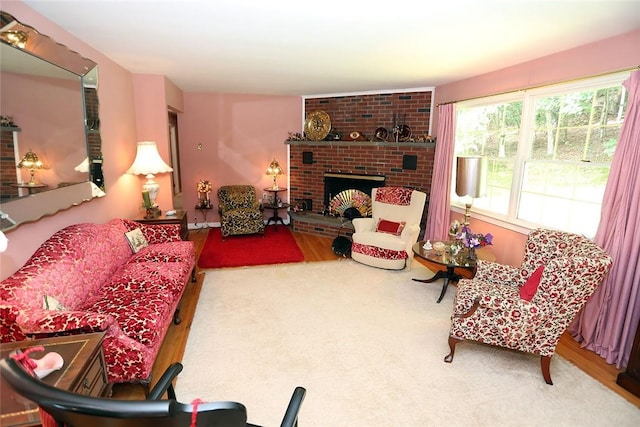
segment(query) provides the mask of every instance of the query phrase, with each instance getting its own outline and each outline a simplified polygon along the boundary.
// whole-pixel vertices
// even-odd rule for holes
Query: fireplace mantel
[[[345,140],[323,141],[301,140],[286,140],[284,144],[295,146],[313,146],[336,147],[356,146],[357,147],[414,147],[435,148],[435,142],[399,142],[377,141],[357,141]]]

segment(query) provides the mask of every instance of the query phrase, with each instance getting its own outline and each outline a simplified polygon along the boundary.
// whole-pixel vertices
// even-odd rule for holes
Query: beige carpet
[[[415,261],[411,272],[378,270],[346,260],[231,269],[208,270],[183,358],[184,370],[176,382],[179,401],[188,402],[194,399],[240,401],[248,407],[249,421],[271,427],[279,425],[291,393],[298,384],[308,389],[300,416],[300,427],[379,426],[481,426],[498,425],[521,426],[609,426],[640,425],[640,410],[600,384],[559,356],[552,358],[551,370],[554,386],[546,385],[541,376],[538,357],[471,343],[458,344],[452,365],[442,362],[448,351],[447,339],[454,288],[450,288],[441,304],[435,304],[442,282],[427,284],[411,281],[412,277],[427,277],[431,273]]]

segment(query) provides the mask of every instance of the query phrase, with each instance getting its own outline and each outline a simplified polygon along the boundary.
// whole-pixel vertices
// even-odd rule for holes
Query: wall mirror
[[[1,133],[0,164],[0,230],[7,231],[23,223],[37,220],[104,194],[97,91],[97,64],[22,23],[6,12],[0,10],[0,129]],[[33,163],[35,154],[39,163]]]

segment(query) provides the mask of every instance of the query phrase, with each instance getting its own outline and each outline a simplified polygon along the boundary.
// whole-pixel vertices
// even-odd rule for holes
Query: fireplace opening
[[[386,178],[384,175],[375,175],[353,174],[326,172],[324,174],[324,202],[325,210],[336,203],[334,199],[337,196],[344,197],[347,193],[353,197],[359,198],[363,192],[367,197],[370,197],[372,189],[384,186]],[[357,191],[345,191],[347,190],[359,190]]]

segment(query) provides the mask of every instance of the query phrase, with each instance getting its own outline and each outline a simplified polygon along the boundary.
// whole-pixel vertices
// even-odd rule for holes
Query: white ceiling
[[[290,95],[311,95],[428,87],[436,86],[505,67],[640,28],[640,0],[555,0],[493,0],[324,0],[308,2],[300,0],[23,0],[28,5],[132,72],[164,75],[186,92],[254,93]]]

